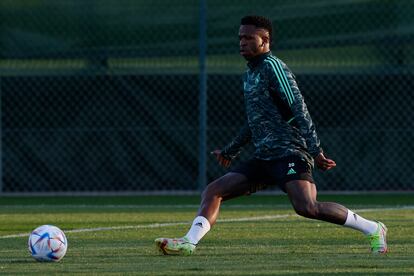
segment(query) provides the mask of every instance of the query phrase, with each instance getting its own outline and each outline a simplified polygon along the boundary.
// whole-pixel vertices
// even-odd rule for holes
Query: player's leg
[[[317,194],[315,184],[305,180],[294,180],[286,183],[285,188],[289,198],[297,214],[309,218],[321,220],[337,224],[342,225],[344,224],[347,218],[348,209],[341,205],[336,203],[326,202],[318,202],[316,198]]]
[[[250,193],[251,185],[246,176],[240,173],[230,172],[209,184],[202,193],[200,207],[197,215],[192,224],[191,228],[185,236],[191,243],[196,244],[199,242],[215,223],[217,219],[222,201],[248,194]]]
[[[251,186],[246,176],[242,174],[233,172],[230,172],[225,175],[214,181],[207,186],[203,192],[201,198],[201,202],[200,207],[198,212],[198,216],[202,216],[206,218],[209,222],[211,226],[214,225],[217,219],[221,202],[229,199],[249,194]]]
[[[217,219],[222,201],[248,194],[250,193],[251,186],[246,176],[242,174],[233,172],[230,172],[209,184],[202,193],[200,207],[197,215],[192,224],[191,228],[185,236],[191,243],[196,244],[199,242],[215,223]]]
[[[315,184],[305,180],[294,180],[286,183],[285,188],[291,202],[296,212],[300,215],[309,218],[321,220],[352,228],[360,231],[367,235],[371,243],[371,251],[375,253],[385,253],[387,250],[386,235],[387,229],[384,224],[366,219],[353,212],[340,204],[331,202],[318,202],[316,197],[317,193]]]
[[[155,241],[158,249],[165,254],[189,255],[193,253],[198,242],[205,236],[212,226],[216,222],[220,207],[222,201],[232,198],[248,194],[250,193],[251,187],[247,177],[241,173],[231,172],[214,181],[207,186],[202,194],[202,198],[197,217],[195,218],[189,231],[183,238],[177,239],[160,238]]]

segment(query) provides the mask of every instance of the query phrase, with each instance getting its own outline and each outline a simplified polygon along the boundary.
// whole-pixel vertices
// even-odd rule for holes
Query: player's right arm
[[[246,124],[242,127],[238,135],[226,146],[221,150],[216,150],[212,152],[216,157],[220,165],[224,167],[226,167],[230,166],[231,162],[234,158],[238,156],[241,151],[243,146],[250,142],[252,134],[249,126],[246,120]]]

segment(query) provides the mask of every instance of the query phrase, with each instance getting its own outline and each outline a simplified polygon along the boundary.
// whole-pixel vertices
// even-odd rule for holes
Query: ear
[[[269,36],[263,36],[262,38],[263,44],[268,44],[269,42]]]

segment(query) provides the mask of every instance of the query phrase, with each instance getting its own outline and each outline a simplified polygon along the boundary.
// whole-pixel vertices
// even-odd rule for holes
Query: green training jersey
[[[297,85],[294,75],[282,61],[268,52],[249,61],[247,70],[243,77],[244,87],[244,97],[247,119],[238,136],[222,150],[223,157],[231,159],[238,155],[244,145],[250,142],[254,143],[255,149],[254,157],[263,160],[272,160],[292,155],[300,156],[313,163],[313,157],[317,156],[322,150],[315,128],[302,95]]]

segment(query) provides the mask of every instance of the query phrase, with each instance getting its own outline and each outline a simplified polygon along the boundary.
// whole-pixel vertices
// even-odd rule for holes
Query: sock
[[[377,231],[378,226],[376,222],[369,220],[366,219],[356,214],[350,210],[348,210],[347,218],[345,223],[344,226],[352,228],[360,231],[364,233],[365,234],[371,234]]]
[[[211,227],[209,222],[206,218],[202,216],[199,216],[195,218],[191,227],[187,234],[185,236],[189,241],[189,242],[193,244],[197,244],[210,229]]]

